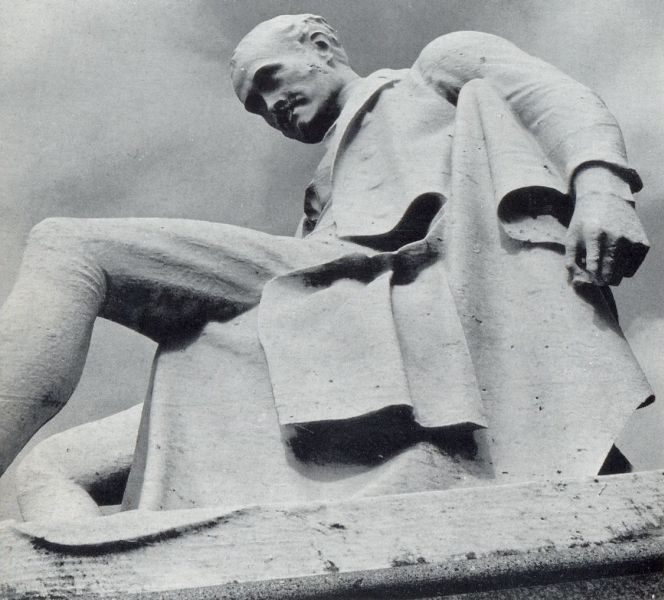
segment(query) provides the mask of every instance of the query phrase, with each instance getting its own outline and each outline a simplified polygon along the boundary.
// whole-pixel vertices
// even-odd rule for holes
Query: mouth
[[[288,137],[294,137],[300,134],[298,114],[295,111],[297,107],[306,103],[306,99],[294,96],[286,99],[284,104],[274,114],[277,127]]]
[[[275,116],[277,125],[281,131],[288,131],[294,128],[294,107],[292,104],[288,104],[285,108],[279,111]]]

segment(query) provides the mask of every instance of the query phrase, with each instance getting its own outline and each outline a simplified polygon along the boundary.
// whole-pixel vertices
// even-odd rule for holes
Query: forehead
[[[269,33],[253,32],[244,38],[234,51],[231,69],[231,76],[234,89],[238,97],[243,101],[250,90],[255,73],[263,66],[277,62],[286,57],[295,54],[302,54],[306,51],[302,45],[295,41]]]

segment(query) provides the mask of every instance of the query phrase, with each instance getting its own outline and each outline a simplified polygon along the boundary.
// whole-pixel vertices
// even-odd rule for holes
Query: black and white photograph
[[[84,600],[535,599],[664,600],[664,4],[658,0],[143,0],[18,0],[2,2],[0,27],[0,598]]]

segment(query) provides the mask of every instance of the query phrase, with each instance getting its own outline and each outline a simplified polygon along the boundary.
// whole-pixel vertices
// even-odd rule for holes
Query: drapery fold
[[[630,414],[652,393],[617,325],[601,288],[577,290],[567,283],[561,240],[570,203],[565,183],[529,133],[516,122],[509,108],[486,82],[474,81],[464,87],[457,102],[445,205],[432,224],[426,237],[389,253],[370,250],[276,278],[267,284],[261,301],[259,333],[269,367],[277,411],[282,425],[361,417],[391,406],[411,406],[416,420],[425,427],[468,426],[488,429],[484,441],[495,467],[516,479],[554,469],[572,476],[596,472]]]

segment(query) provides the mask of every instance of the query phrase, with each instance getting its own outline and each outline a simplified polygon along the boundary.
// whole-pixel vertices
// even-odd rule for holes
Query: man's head
[[[338,115],[341,108],[340,93],[349,82],[357,77],[348,64],[348,59],[333,30],[322,17],[307,14],[280,16],[260,24],[244,37],[235,50],[231,60],[231,74],[235,92],[248,111],[261,115],[271,125],[288,137],[309,143],[319,142]]]

